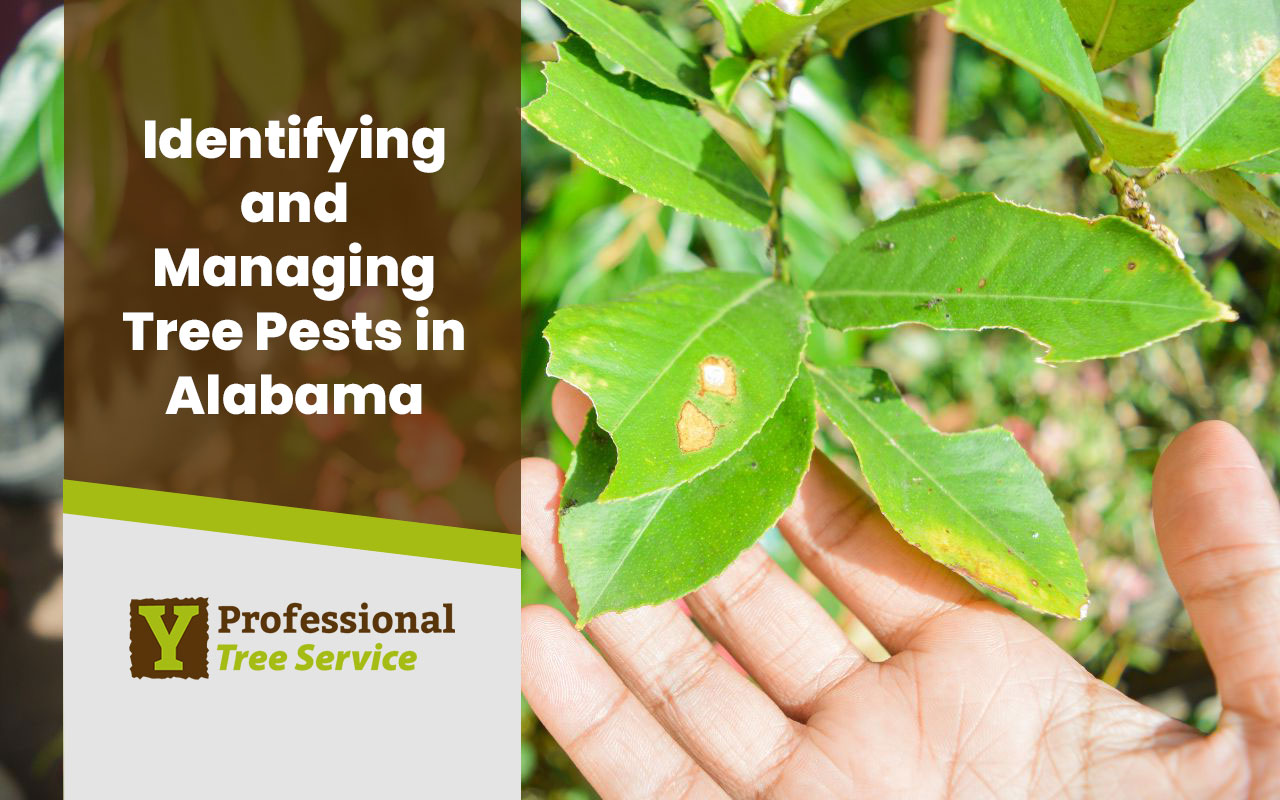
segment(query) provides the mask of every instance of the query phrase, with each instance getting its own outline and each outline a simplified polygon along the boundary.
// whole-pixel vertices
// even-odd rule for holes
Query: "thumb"
[[[1224,710],[1242,716],[1246,723],[1268,725],[1280,703],[1280,506],[1255,453],[1240,432],[1224,422],[1199,423],[1177,437],[1159,459],[1153,489],[1153,510],[1158,537],[1167,570],[1185,605],[1202,642],[1216,678]]]

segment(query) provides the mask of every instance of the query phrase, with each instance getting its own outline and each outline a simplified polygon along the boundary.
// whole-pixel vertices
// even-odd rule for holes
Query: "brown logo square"
[[[130,604],[130,637],[131,675],[136,678],[208,678],[208,646],[209,624],[207,598],[134,599]]]

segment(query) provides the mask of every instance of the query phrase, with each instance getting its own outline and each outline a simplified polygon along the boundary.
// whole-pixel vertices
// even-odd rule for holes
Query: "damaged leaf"
[[[1093,220],[1016,205],[987,194],[971,194],[905,211],[867,230],[839,251],[813,286],[810,304],[819,320],[833,329],[876,328],[915,322],[939,329],[1016,328],[1047,347],[1044,361],[1057,362],[1116,356],[1171,336],[1203,322],[1234,319],[1234,312],[1208,295],[1183,260],[1150,233],[1120,217],[1103,217]]]
[[[816,421],[813,383],[801,370],[779,410],[743,448],[722,464],[684,483],[646,494],[610,501],[579,503],[563,510],[559,526],[559,539],[577,599],[579,628],[602,613],[664,602],[691,592],[722,571],[776,521],[791,502],[808,467]],[[598,474],[601,464],[607,464],[608,450],[598,445],[601,430],[590,431],[595,422],[589,420],[567,480],[581,486],[575,475]]]
[[[1156,96],[1154,125],[1177,133],[1180,146],[1170,162],[1186,170],[1210,170],[1252,159],[1280,149],[1280,50],[1280,0],[1198,0],[1185,10],[1170,40]]]
[[[904,402],[885,371],[859,367],[813,370],[819,401],[832,420],[854,445],[863,474],[883,514],[904,538],[947,567],[1035,609],[1072,618],[1082,618],[1087,607],[1086,577],[1061,513],[1035,465],[1009,432],[997,427],[957,434],[943,434],[932,429]]]
[[[600,499],[607,500],[638,495],[673,486],[714,467],[742,448],[777,411],[798,371],[809,321],[799,292],[766,276],[708,271],[662,277],[619,301],[559,310],[544,331],[551,350],[548,372],[583,390],[594,402],[600,427],[610,434],[618,452],[616,471]]]

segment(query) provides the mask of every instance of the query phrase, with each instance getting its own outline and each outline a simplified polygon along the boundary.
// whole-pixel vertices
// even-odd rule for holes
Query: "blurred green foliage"
[[[998,423],[1012,430],[1047,477],[1085,562],[1093,597],[1086,621],[1055,620],[1019,610],[1093,672],[1143,701],[1208,730],[1217,722],[1218,708],[1211,673],[1161,563],[1150,515],[1150,487],[1156,459],[1175,434],[1199,420],[1220,418],[1239,426],[1257,448],[1274,482],[1280,457],[1280,383],[1274,378],[1280,345],[1280,253],[1246,231],[1189,183],[1171,175],[1149,192],[1154,212],[1179,236],[1188,261],[1216,297],[1241,313],[1236,324],[1211,324],[1124,358],[1051,367],[1036,362],[1040,348],[1021,336],[1004,332],[942,333],[918,327],[842,334],[815,327],[808,354],[816,363],[860,360],[885,369],[937,429],[959,431]],[[1060,102],[1044,93],[1034,78],[965,38],[956,39],[945,142],[925,153],[911,140],[913,19],[903,17],[859,34],[839,61],[828,55],[812,60],[793,90],[785,138],[792,181],[784,200],[784,225],[797,284],[811,283],[838,246],[872,223],[908,206],[968,191],[993,191],[1006,200],[1089,216],[1116,211],[1106,180],[1093,176]],[[596,174],[526,125],[522,130],[523,226],[521,258],[524,336],[522,395],[524,450],[566,464],[572,446],[551,420],[543,326],[559,307],[618,296],[657,273],[708,268],[764,272],[770,270],[762,232],[749,233],[669,210]],[[573,798],[594,795],[524,704],[522,762],[526,797]],[[542,93],[540,60],[555,57],[549,43],[563,34],[555,19],[533,0],[524,0],[523,104]],[[1162,46],[1100,74],[1105,94],[1149,113]],[[877,646],[857,621],[807,573],[773,530],[763,540],[777,561],[818,597],[860,646],[874,652]],[[657,13],[671,31],[692,30],[702,47],[720,38],[719,27],[701,5],[673,1],[634,4]],[[841,437],[825,424],[819,445],[856,477],[856,458]],[[763,95],[748,83],[739,99],[744,119],[759,129],[765,124]],[[523,571],[523,602],[558,604],[531,566]],[[1258,176],[1258,187],[1280,197],[1280,177]]]

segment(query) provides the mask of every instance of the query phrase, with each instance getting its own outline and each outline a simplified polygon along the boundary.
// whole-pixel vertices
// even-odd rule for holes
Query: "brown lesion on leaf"
[[[682,452],[688,453],[698,451],[709,447],[714,441],[716,433],[716,427],[709,417],[696,407],[692,402],[686,401],[682,407],[676,425],[679,446]]]
[[[699,363],[699,396],[704,396],[709,393],[720,395],[729,399],[737,397],[736,371],[731,360],[725,357],[715,356],[709,356]]]
[[[1263,74],[1263,88],[1266,93],[1273,96],[1280,96],[1280,56],[1276,56],[1267,66]]]

